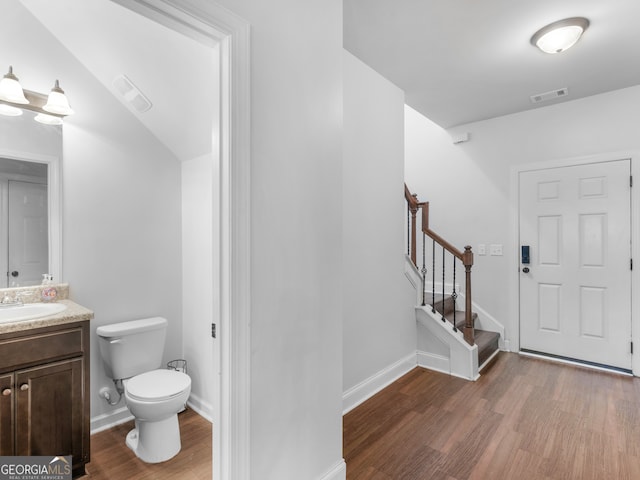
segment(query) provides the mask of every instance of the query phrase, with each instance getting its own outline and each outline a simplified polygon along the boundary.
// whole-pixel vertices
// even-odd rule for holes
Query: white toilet
[[[191,379],[187,374],[173,370],[161,369],[167,324],[167,320],[160,317],[154,317],[101,326],[97,328],[100,352],[105,365],[106,375],[115,380],[123,380],[125,401],[131,413],[135,418],[135,429],[127,434],[126,443],[142,461],[149,463],[158,463],[168,460],[177,454],[181,448],[180,434],[177,413],[184,408],[191,389]]]

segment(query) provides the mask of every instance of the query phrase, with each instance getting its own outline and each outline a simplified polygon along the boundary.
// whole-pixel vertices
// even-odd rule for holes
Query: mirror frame
[[[48,212],[48,240],[49,272],[42,272],[52,274],[55,283],[63,283],[62,273],[62,190],[61,159],[57,156],[34,153],[35,152],[17,151],[0,148],[0,157],[15,160],[47,164]]]

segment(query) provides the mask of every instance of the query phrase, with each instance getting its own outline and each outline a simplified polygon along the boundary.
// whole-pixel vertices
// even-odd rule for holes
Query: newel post
[[[462,260],[465,267],[465,317],[464,338],[470,345],[474,345],[474,328],[472,316],[471,278],[471,270],[473,263],[473,255],[471,246],[465,246],[465,250],[462,256]]]
[[[416,226],[416,217],[419,206],[417,200],[417,194],[412,194],[411,196],[413,201],[409,201],[409,207],[411,215],[411,246],[410,253],[411,259],[414,265],[417,265],[416,251],[417,249]]]

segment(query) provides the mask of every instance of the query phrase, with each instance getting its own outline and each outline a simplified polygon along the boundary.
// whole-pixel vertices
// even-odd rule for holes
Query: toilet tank
[[[97,328],[99,348],[107,376],[113,379],[126,379],[142,373],[156,369],[161,366],[166,334],[167,320],[161,316],[143,319],[123,322],[101,326]]]

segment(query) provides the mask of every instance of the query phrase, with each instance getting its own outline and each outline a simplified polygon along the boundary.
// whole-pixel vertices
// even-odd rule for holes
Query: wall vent
[[[559,98],[568,96],[568,87],[563,88],[551,91],[530,96],[531,103],[539,103],[548,101]]]
[[[121,74],[114,78],[112,83],[117,92],[122,96],[124,100],[132,106],[136,110],[141,113],[148,111],[151,108],[152,104],[128,78],[125,75]]]

